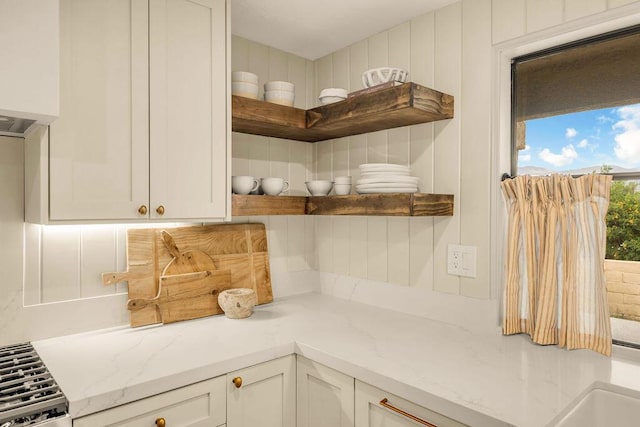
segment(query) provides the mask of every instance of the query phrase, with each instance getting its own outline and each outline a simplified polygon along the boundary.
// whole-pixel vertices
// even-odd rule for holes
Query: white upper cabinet
[[[229,208],[228,169],[230,124],[227,115],[227,38],[227,8],[224,0],[60,0],[61,111],[59,120],[51,125],[49,136],[49,170],[48,221],[121,221],[143,219],[172,220],[206,220],[225,219]],[[32,219],[27,208],[27,221]]]
[[[58,67],[58,33],[59,29],[58,10],[58,0],[1,0],[0,5],[0,75],[0,115],[37,120],[41,123],[49,123],[58,116]]]

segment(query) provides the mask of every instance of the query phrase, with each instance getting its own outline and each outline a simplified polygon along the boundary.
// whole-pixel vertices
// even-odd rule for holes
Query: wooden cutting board
[[[168,230],[181,252],[197,250],[203,251],[213,259],[217,270],[230,270],[231,274],[230,288],[250,288],[255,289],[259,305],[273,301],[270,274],[266,230],[264,224],[224,224],[188,227],[129,229],[127,233],[127,273],[103,273],[103,283],[111,284],[123,281],[128,281],[129,299],[151,299],[157,296],[160,278],[165,267],[174,258],[165,246],[161,234],[161,230]],[[130,323],[132,327],[161,323],[161,314],[154,303],[152,305],[130,313]]]
[[[220,313],[222,311],[218,303],[218,295],[224,290],[230,289],[231,279],[230,269],[180,274],[160,277],[160,290],[157,296],[151,299],[130,299],[127,305],[129,310],[134,311],[140,310],[150,306],[157,306],[160,312],[162,323],[170,323],[204,317]]]

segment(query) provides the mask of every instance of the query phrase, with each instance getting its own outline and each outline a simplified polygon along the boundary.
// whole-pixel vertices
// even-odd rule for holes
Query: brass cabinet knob
[[[146,215],[148,211],[146,205],[141,205],[138,209],[138,213],[141,215]]]
[[[159,418],[155,420],[155,423],[157,427],[165,427],[166,425],[166,420],[163,418]]]
[[[161,216],[162,215],[165,213],[165,209],[163,205],[159,205],[161,206],[158,206],[156,210],[157,214]]]
[[[236,388],[240,388],[242,384],[242,378],[240,377],[234,377],[232,381]]]

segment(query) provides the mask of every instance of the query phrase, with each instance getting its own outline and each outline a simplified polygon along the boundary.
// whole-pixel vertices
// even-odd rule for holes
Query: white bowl
[[[233,72],[232,73],[232,82],[244,82],[251,83],[253,84],[258,85],[259,81],[257,75],[253,73],[242,71],[235,71]]]
[[[264,84],[264,90],[265,92],[270,91],[284,91],[293,92],[295,91],[295,87],[293,83],[282,81],[271,81]]]
[[[319,98],[320,103],[323,105],[327,105],[333,103],[342,101],[346,99],[346,97],[332,96],[324,96]]]
[[[232,94],[235,95],[254,99],[258,99],[259,86],[256,84],[244,82],[232,82]]]
[[[391,81],[396,81],[402,83],[406,82],[408,75],[407,71],[399,68],[387,67],[380,67],[378,68],[370,69],[364,72],[362,76],[362,82],[365,88],[371,87]]]
[[[341,184],[335,183],[333,187],[334,191],[336,195],[347,195],[351,193],[352,184]]]
[[[350,176],[338,176],[333,178],[335,179],[333,180],[334,184],[351,184],[352,182],[352,177]]]
[[[311,181],[305,182],[307,189],[312,196],[324,196],[328,195],[331,190],[333,186],[332,181],[328,180],[315,180]]]
[[[294,102],[294,98],[295,96],[293,92],[285,91],[274,90],[270,91],[265,91],[264,96],[265,101],[277,104],[288,106],[293,106]]]
[[[334,96],[347,99],[348,94],[347,90],[342,88],[326,88],[322,90],[321,91],[319,97],[332,96]]]

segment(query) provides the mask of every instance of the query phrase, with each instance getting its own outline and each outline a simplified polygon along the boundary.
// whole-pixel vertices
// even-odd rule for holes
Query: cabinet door
[[[151,217],[174,219],[204,219],[225,217],[227,210],[227,160],[228,152],[227,139],[227,14],[225,0],[150,0],[150,147]],[[161,205],[164,209],[163,215],[157,210]]]
[[[297,427],[323,427],[327,426],[342,427],[354,427],[354,379],[346,375],[305,358],[298,355],[297,360]]]
[[[295,375],[295,356],[292,355],[227,374],[227,427],[294,427],[296,422],[295,395],[296,380]],[[240,378],[242,382],[240,388],[233,383],[234,378]]]
[[[226,416],[225,411],[226,377],[222,376],[214,379],[205,381],[117,407],[73,420],[74,427],[118,426],[123,427],[155,426],[158,419],[164,418],[167,427],[210,427],[224,425]]]
[[[414,427],[418,426],[431,425],[439,427],[464,427],[465,425],[421,406],[420,406],[362,382],[356,380],[355,405],[355,427]],[[384,407],[380,404],[383,399],[387,399],[387,403],[397,408],[426,422],[416,422],[409,417]]]
[[[140,217],[138,207],[148,204],[148,10],[147,0],[60,0],[60,118],[50,125],[49,172],[50,186],[49,215],[51,220],[81,220],[134,219]]]

